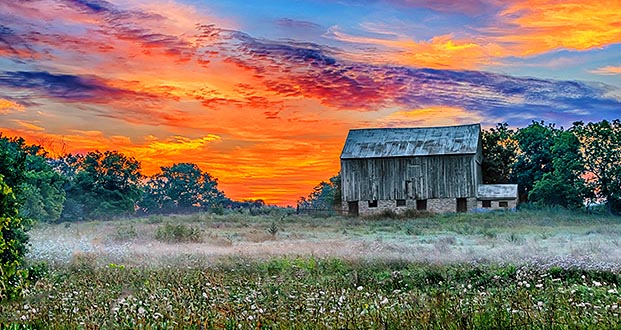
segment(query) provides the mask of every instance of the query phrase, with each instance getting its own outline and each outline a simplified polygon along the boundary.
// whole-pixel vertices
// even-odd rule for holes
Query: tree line
[[[18,202],[18,213],[20,217],[50,223],[91,219],[108,219],[135,215],[156,214],[185,213],[201,211],[222,212],[224,208],[257,207],[265,206],[262,200],[233,201],[218,188],[218,180],[192,163],[177,163],[170,166],[163,166],[158,173],[148,176],[142,175],[140,161],[116,151],[92,151],[85,154],[69,154],[53,157],[42,147],[37,145],[28,145],[22,137],[5,137],[0,134],[0,175],[5,183],[11,188]]]
[[[570,209],[592,209],[598,206],[611,214],[621,214],[621,122],[617,120],[609,121],[603,120],[593,123],[574,122],[570,128],[558,127],[554,124],[534,121],[527,127],[511,129],[507,123],[501,123],[492,128],[482,130],[482,146],[483,158],[482,162],[483,182],[489,184],[518,184],[519,198],[522,205],[529,205],[537,207],[562,207]],[[308,196],[302,197],[298,200],[298,208],[322,209],[341,206],[340,173],[331,178],[318,184]]]

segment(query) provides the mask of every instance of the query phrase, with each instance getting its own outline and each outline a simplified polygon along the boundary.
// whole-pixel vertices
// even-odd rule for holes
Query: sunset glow
[[[30,143],[42,144],[53,153],[117,150],[141,160],[143,173],[149,175],[176,162],[193,162],[219,180],[219,186],[232,199],[263,199],[269,204],[290,205],[339,171],[339,155],[349,128],[432,126],[481,122],[485,128],[505,121],[514,126],[524,126],[537,119],[568,126],[576,120],[591,121],[621,117],[621,1],[490,0],[446,1],[381,0],[368,2],[308,0],[292,2],[263,1],[141,0],[0,0],[0,132],[5,136],[22,136]]]

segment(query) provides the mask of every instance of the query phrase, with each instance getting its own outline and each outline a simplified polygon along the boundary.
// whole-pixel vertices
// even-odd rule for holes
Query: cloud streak
[[[589,71],[592,73],[603,75],[621,75],[621,66],[608,66],[604,67]]]

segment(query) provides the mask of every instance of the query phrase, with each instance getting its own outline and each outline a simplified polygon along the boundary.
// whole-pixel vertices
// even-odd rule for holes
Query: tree
[[[323,181],[314,187],[312,192],[306,197],[301,197],[298,201],[298,208],[323,209],[330,209],[334,206],[340,205],[341,201],[341,179],[340,173],[330,178],[328,182]]]
[[[515,132],[508,128],[508,123],[499,123],[496,127],[489,130],[483,130],[482,137],[483,156],[482,167],[483,177],[484,183],[496,183],[503,184],[510,183],[512,172],[512,167],[516,160],[518,147],[518,144],[515,138]]]
[[[20,187],[22,203],[19,214],[23,217],[32,219],[36,221],[55,222],[59,219],[63,209],[66,195],[63,186],[65,181],[61,174],[54,170],[50,165],[45,153],[42,148],[38,155],[29,154],[26,158],[26,170],[24,174],[24,182]]]
[[[54,170],[48,162],[46,151],[42,147],[35,145],[27,145],[23,138],[5,138],[0,135],[0,174],[4,175],[6,184],[11,187],[20,205],[19,212],[21,217],[39,221],[56,221],[62,211],[65,198],[65,193],[62,187],[64,181],[61,175]]]
[[[555,137],[558,131],[553,124],[547,125],[543,122],[534,122],[530,125],[519,130],[515,135],[519,148],[516,160],[512,167],[512,181],[518,184],[518,188],[520,201],[524,202],[528,201],[528,196],[536,182],[542,179],[545,174],[553,171],[553,166],[552,161],[553,157],[552,152],[552,146],[554,145]]]
[[[606,120],[596,123],[589,123],[585,125],[583,122],[574,122],[574,129],[582,144],[582,150],[586,172],[590,178],[587,182],[587,185],[595,197],[606,202],[608,213],[621,214],[621,123],[618,119],[611,122]]]
[[[140,182],[142,175],[140,171],[140,163],[132,157],[128,157],[116,151],[107,151],[103,152],[93,151],[82,157],[69,155],[65,157],[65,161],[61,162],[57,165],[67,171],[67,184],[65,188],[67,193],[67,199],[66,212],[62,212],[64,220],[73,220],[85,218],[108,218],[133,214],[135,206],[141,195]]]
[[[585,183],[581,176],[584,171],[584,165],[580,149],[581,145],[579,140],[571,129],[568,131],[560,131],[554,139],[554,143],[551,149],[553,171],[544,174],[540,180],[536,181],[528,196],[529,200],[540,206],[551,206],[555,205],[573,209],[580,208],[584,205],[585,193]]]
[[[142,209],[147,213],[189,212],[203,210],[209,210],[216,207],[221,207],[227,200],[223,192],[217,189],[217,179],[213,178],[210,174],[201,170],[196,164],[190,163],[178,163],[168,167],[161,167],[161,172],[149,178],[144,188],[144,196],[139,204]]]

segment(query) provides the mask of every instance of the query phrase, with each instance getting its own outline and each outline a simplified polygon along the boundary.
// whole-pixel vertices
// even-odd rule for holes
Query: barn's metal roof
[[[476,154],[480,133],[480,124],[472,124],[470,125],[415,128],[391,128],[357,129],[350,130],[341,154],[341,159],[375,158],[440,155]]]
[[[477,193],[477,198],[481,200],[493,200],[512,199],[516,199],[518,196],[518,184],[482,184],[478,186]]]

